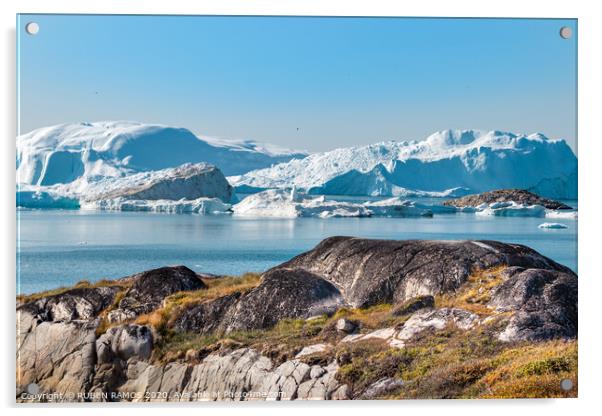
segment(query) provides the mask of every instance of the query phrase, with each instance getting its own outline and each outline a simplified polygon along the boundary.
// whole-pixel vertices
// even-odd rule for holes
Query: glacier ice
[[[78,208],[80,204],[88,209],[135,210],[159,212],[187,212],[210,213],[230,212],[230,204],[237,202],[231,184],[239,191],[254,193],[231,208],[235,215],[290,217],[308,216],[321,217],[426,216],[459,212],[498,216],[524,216],[577,219],[577,211],[562,212],[547,210],[540,206],[525,206],[514,202],[459,208],[408,201],[411,197],[439,198],[460,196],[492,189],[511,188],[531,189],[542,195],[557,198],[577,198],[576,156],[563,140],[551,140],[540,134],[526,136],[495,131],[447,130],[433,134],[423,141],[378,143],[372,145],[344,148],[310,155],[248,140],[236,141],[198,136],[185,129],[131,122],[99,122],[94,123],[67,124],[39,129],[17,138],[17,205],[30,208]],[[378,202],[347,202],[319,196],[332,195],[392,197]],[[220,205],[211,201],[219,197]]]
[[[403,142],[391,141],[369,145],[336,149],[331,151],[311,154],[304,159],[295,159],[266,168],[228,177],[230,183],[238,189],[269,189],[295,186],[310,194],[391,196],[402,195],[406,192],[445,192],[455,188],[466,189],[473,193],[510,188],[533,189],[543,196],[564,199],[575,199],[577,195],[577,183],[576,178],[577,158],[564,140],[547,139],[543,134],[520,135],[496,131],[484,132],[472,130],[446,130],[433,134],[423,141]]]
[[[503,201],[505,202],[484,203],[474,207],[469,206],[460,208],[457,208],[457,212],[461,212],[474,213],[479,216],[491,216],[514,217],[538,217],[570,219],[577,219],[577,211],[557,210],[547,209],[541,205],[527,205],[512,201]]]
[[[490,216],[535,217],[544,217],[546,213],[545,207],[538,205],[525,205],[517,203],[513,201],[508,201],[506,202],[497,202],[489,204],[482,204],[476,207],[476,215]]]
[[[17,189],[16,198],[17,207],[37,209],[79,209],[80,207],[79,199],[60,195],[55,193],[33,189],[20,189]]]
[[[119,178],[108,178],[89,184],[83,188],[83,199],[89,201],[93,200],[122,198],[137,200],[157,200],[161,199],[178,200],[183,199],[192,200],[203,197],[210,198],[218,198],[225,202],[230,202],[233,193],[231,187],[220,170],[214,166],[203,163],[187,164],[173,168],[169,168],[156,171],[143,172]],[[68,192],[71,187],[67,185],[58,188]]]
[[[567,219],[577,219],[578,217],[578,212],[576,211],[569,211],[561,210],[563,211],[555,210],[548,210],[546,213],[546,218]]]
[[[231,204],[223,203],[219,198],[210,198],[202,197],[192,200],[183,199],[177,200],[166,200],[162,199],[156,200],[135,200],[123,198],[103,199],[92,201],[82,202],[81,208],[85,210],[129,211],[181,214],[226,214],[230,213]]]
[[[568,228],[568,226],[564,224],[558,223],[552,223],[546,222],[541,224],[540,225],[539,223],[538,228],[543,229],[564,229]]]
[[[109,121],[105,122],[65,124],[41,128],[17,137],[17,183],[44,186],[77,182],[89,183],[108,177],[121,177],[134,173],[175,167],[187,163],[205,162],[219,167],[225,175],[243,174],[251,170],[263,168],[298,157],[306,157],[305,153],[247,140],[234,141],[195,135],[187,129],[125,121]]]
[[[369,217],[376,216],[399,217],[417,217],[432,216],[433,212],[425,207],[417,206],[414,202],[401,200],[397,198],[393,198],[376,202],[366,202],[362,203],[328,200],[323,196],[313,196],[298,192],[296,188],[288,189],[284,188],[268,190],[250,195],[231,208],[235,216],[294,218],[299,217],[317,217],[322,218],[345,217]]]

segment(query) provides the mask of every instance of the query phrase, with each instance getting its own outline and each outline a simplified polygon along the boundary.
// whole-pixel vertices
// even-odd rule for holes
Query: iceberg
[[[90,184],[84,188],[83,199],[89,201],[103,199],[113,199],[120,198],[136,200],[194,200],[200,198],[218,198],[225,202],[230,202],[233,195],[233,190],[220,170],[214,166],[203,163],[187,164],[174,168],[169,168],[157,171],[143,172],[119,178],[109,178]],[[70,186],[58,186],[57,188],[69,192]],[[74,193],[80,191],[75,189]]]
[[[546,213],[545,217],[547,218],[566,219],[571,219],[576,220],[578,217],[578,213],[576,210],[570,211],[566,211],[548,210]]]
[[[558,223],[550,223],[546,222],[538,225],[538,228],[543,229],[564,229],[568,228],[568,226],[564,224]]]
[[[228,183],[223,174],[216,167],[203,163],[198,164],[186,164],[180,167],[148,172],[143,172],[118,178],[105,178],[96,182],[90,183],[83,187],[72,184],[61,184],[45,187],[41,186],[23,185],[17,186],[17,206],[29,208],[56,208],[137,211],[196,213],[228,212],[230,207],[229,203],[233,197],[232,187]]]
[[[484,203],[474,207],[469,206],[457,208],[458,212],[473,212],[479,216],[493,216],[516,217],[539,217],[565,219],[577,219],[577,211],[560,210],[546,209],[544,206],[536,204],[531,205],[518,203],[514,201],[503,201],[505,202]]]
[[[181,214],[230,214],[231,205],[224,203],[219,198],[207,198],[204,197],[193,200],[182,199],[178,200],[134,200],[123,198],[105,199],[83,202],[80,208],[86,210],[130,211]]]
[[[403,201],[398,198],[393,198],[381,201],[360,203],[328,200],[323,196],[313,196],[298,192],[294,187],[290,189],[276,189],[264,191],[250,195],[231,208],[235,216],[292,218],[303,217],[333,218],[338,217],[371,217],[375,216],[396,217],[432,217],[433,212],[410,201]]]
[[[200,164],[188,164],[175,168],[164,169],[159,171],[143,172],[119,178],[104,178],[85,187],[73,189],[69,184],[46,187],[23,185],[17,186],[17,206],[28,208],[52,208],[97,210],[211,214],[222,213],[230,213],[230,201],[233,197],[232,188],[217,167],[202,163]]]
[[[290,150],[249,140],[229,140],[196,135],[188,129],[126,121],[107,121],[103,122],[64,124],[41,128],[17,137],[17,182],[30,185],[45,186],[78,182],[84,185],[106,177],[117,178],[139,172],[154,171],[175,167],[188,163],[207,163],[217,166],[227,175],[237,175],[306,156],[304,152]]]
[[[546,213],[545,207],[538,205],[525,205],[517,203],[513,201],[509,201],[507,202],[496,202],[489,204],[482,204],[474,208],[476,209],[475,215],[486,216],[495,216],[518,217],[545,217]]]
[[[32,189],[17,189],[16,196],[16,207],[36,209],[80,209],[80,203],[78,199],[59,195],[54,193]]]
[[[434,134],[422,141],[390,141],[369,145],[336,149],[331,151],[311,154],[303,159],[295,159],[266,168],[228,177],[229,182],[237,189],[261,190],[294,187],[311,194],[383,196],[403,196],[410,192],[444,193],[454,189],[469,190],[473,193],[512,188],[536,190],[542,196],[564,199],[577,199],[577,158],[565,141],[550,139],[541,134],[521,135],[497,131],[484,132],[473,130],[445,130]]]

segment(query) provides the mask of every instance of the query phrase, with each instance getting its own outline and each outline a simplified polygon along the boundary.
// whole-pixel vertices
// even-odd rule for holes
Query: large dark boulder
[[[266,328],[273,326],[279,321],[286,318],[305,318],[335,311],[343,305],[343,299],[340,292],[334,285],[322,278],[306,271],[300,270],[272,269],[264,274],[260,285],[245,294],[236,305],[226,326],[226,331]]]
[[[572,209],[570,206],[558,201],[542,197],[526,190],[516,189],[504,189],[502,190],[496,190],[473,195],[469,195],[459,198],[444,201],[443,205],[459,207],[475,207],[481,204],[485,203],[489,204],[497,202],[508,202],[513,201],[525,205],[541,205],[548,209],[561,210]]]
[[[554,338],[572,338],[577,336],[578,322],[577,306],[578,302],[578,284],[576,275],[558,271],[535,269],[515,270],[513,275],[497,287],[488,304],[501,312],[511,311],[513,314],[507,327],[500,335],[501,340],[514,341],[525,340],[536,341]]]
[[[175,316],[172,323],[174,329],[181,332],[196,332],[200,333],[219,332],[224,330],[224,325],[230,318],[234,307],[241,297],[240,291],[211,300],[209,300],[193,305],[187,305],[179,310],[175,311]]]
[[[126,278],[133,281],[132,285],[118,304],[118,308],[112,311],[108,315],[109,321],[114,322],[119,322],[139,316],[137,315],[148,313],[160,307],[165,298],[177,292],[184,291],[189,291],[202,289],[207,287],[198,275],[190,269],[184,266],[173,266],[169,267],[164,267],[143,272]]]
[[[305,318],[326,313],[333,313],[344,304],[343,299],[338,289],[329,282],[320,277],[302,270],[270,270],[263,275],[260,284],[246,293],[237,292],[224,296],[192,305],[186,305],[175,312],[175,317],[172,321],[173,328],[180,331],[207,333],[212,332],[228,332],[237,330],[263,329],[272,327],[282,319],[291,318]]]
[[[320,277],[334,284],[340,291],[346,303],[353,307],[364,307],[381,303],[398,303],[417,296],[454,292],[476,271],[499,266],[520,266],[526,268],[538,268],[573,273],[569,269],[525,246],[491,241],[381,240],[365,239],[349,237],[332,237],[324,240],[314,248],[273,269],[272,272],[278,270],[284,275],[297,273],[302,270]]]

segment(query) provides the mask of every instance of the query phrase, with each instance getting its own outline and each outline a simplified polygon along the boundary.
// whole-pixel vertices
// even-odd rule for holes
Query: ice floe
[[[398,217],[428,217],[433,215],[433,211],[422,205],[409,201],[402,200],[397,197],[374,202],[352,202],[328,200],[323,196],[312,196],[297,192],[294,188],[292,190],[284,189],[269,190],[250,195],[232,207],[234,215],[243,216],[270,217],[292,218],[299,217],[317,217],[321,218],[344,217],[370,217],[375,216]]]
[[[181,199],[179,200],[132,200],[124,198],[115,198],[86,202],[82,202],[81,209],[92,210],[125,211],[132,211],[183,214],[184,213],[205,214],[226,214],[230,213],[231,204],[223,203],[219,198],[200,198],[192,200]]]
[[[479,216],[491,216],[514,217],[532,217],[547,218],[570,219],[577,219],[578,216],[577,211],[570,210],[555,210],[547,209],[541,205],[526,205],[511,201],[505,202],[497,202],[489,204],[484,204],[474,207],[468,207],[458,208],[458,212],[473,212]]]
[[[568,227],[567,225],[559,223],[552,223],[546,222],[541,224],[540,225],[539,223],[538,228],[543,229],[567,229]]]

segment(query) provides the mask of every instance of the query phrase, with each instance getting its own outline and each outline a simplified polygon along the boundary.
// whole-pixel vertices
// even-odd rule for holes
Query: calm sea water
[[[200,272],[237,275],[249,271],[263,271],[311,248],[325,237],[339,235],[392,239],[489,239],[524,244],[575,270],[577,265],[577,222],[573,220],[552,220],[569,225],[567,230],[540,230],[537,226],[546,220],[539,218],[519,218],[481,217],[470,214],[437,215],[431,218],[351,218],[245,219],[227,216],[173,215],[166,214],[43,210],[21,210],[19,214],[19,238],[17,250],[18,288],[19,293],[29,293],[71,284],[84,279],[93,281],[105,278],[116,278],[160,266],[182,264]]]

